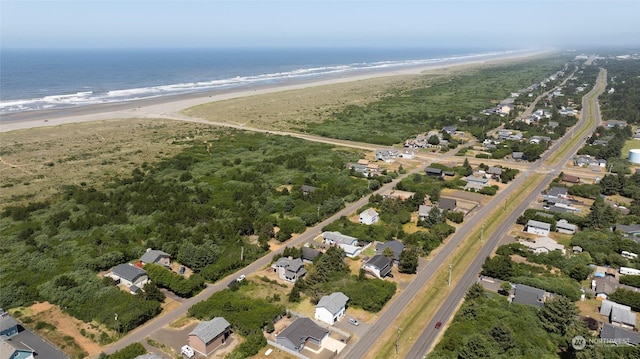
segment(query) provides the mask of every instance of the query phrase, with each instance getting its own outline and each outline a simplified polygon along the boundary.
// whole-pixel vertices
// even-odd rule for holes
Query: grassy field
[[[378,343],[369,353],[376,353],[375,358],[403,358],[415,339],[424,331],[424,326],[443,303],[453,286],[447,286],[449,268],[445,266],[439,268],[415,299],[392,324],[388,325],[389,329],[385,332]],[[476,254],[485,243],[479,241],[482,229],[479,225],[463,242],[452,255],[449,262],[453,265],[452,276],[452,282],[457,283],[465,272]],[[513,211],[538,183],[543,177],[539,174],[533,174],[528,177],[524,188],[513,198],[507,202],[506,211]],[[494,232],[501,221],[501,217],[504,212],[504,206],[497,206],[485,223],[484,234],[486,239]],[[399,341],[400,352],[395,354],[396,332],[397,327],[403,328]]]

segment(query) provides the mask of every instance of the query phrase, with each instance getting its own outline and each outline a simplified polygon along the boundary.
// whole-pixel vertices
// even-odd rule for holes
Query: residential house
[[[521,240],[518,242],[527,247],[533,251],[533,252],[538,254],[543,253],[547,253],[551,252],[555,250],[560,250],[565,255],[565,249],[563,245],[558,243],[554,240],[548,237],[544,236],[545,237],[537,237],[533,242],[524,240]]]
[[[144,264],[156,264],[167,267],[171,265],[171,257],[168,253],[158,250],[154,250],[149,247],[139,260]]]
[[[301,190],[303,194],[304,195],[308,195],[314,192],[317,188],[313,186],[307,185],[306,184],[301,186]]]
[[[384,252],[386,248],[390,248],[393,252],[394,254],[393,259],[396,264],[399,260],[400,254],[401,254],[405,247],[403,243],[397,240],[393,240],[385,243],[378,243],[376,247],[376,255],[382,255]]]
[[[298,352],[300,352],[306,345],[311,344],[318,347],[322,345],[323,340],[328,337],[329,331],[326,329],[321,327],[308,318],[298,318],[285,329],[283,331],[276,335],[276,343],[288,349]]]
[[[456,133],[457,129],[457,127],[455,126],[446,126],[442,128],[442,132],[449,133],[447,134],[454,135]]]
[[[443,171],[443,174],[446,176],[452,177],[455,176],[455,172],[453,171]]]
[[[16,342],[9,339],[0,338],[0,359],[34,359],[34,351],[30,348],[21,342]]]
[[[438,202],[438,208],[443,210],[454,211],[457,209],[457,203],[456,199],[450,198],[441,197]]]
[[[636,346],[640,345],[640,334],[636,332],[628,330],[606,323],[604,323],[602,328],[600,332],[600,339],[605,343],[611,343],[617,345],[629,345]]]
[[[364,263],[362,268],[366,271],[372,274],[381,279],[385,277],[391,273],[392,261],[388,258],[382,255],[375,255],[366,262]]]
[[[379,214],[373,208],[369,208],[360,213],[359,218],[360,223],[367,225],[371,225],[377,223],[379,220]]]
[[[0,338],[8,338],[18,333],[18,323],[10,314],[6,312],[0,307]]]
[[[430,176],[434,176],[441,177],[443,172],[441,168],[426,167],[425,169],[426,175]]]
[[[470,190],[470,189],[475,191],[483,189],[485,187],[489,186],[489,179],[482,177],[472,176],[468,176],[464,179],[468,182],[465,186],[465,190]]]
[[[188,334],[187,344],[194,350],[203,355],[207,356],[218,347],[226,342],[231,333],[231,325],[224,317],[214,317],[213,319],[199,323],[193,331]]]
[[[607,300],[603,300],[600,309],[600,314],[609,317],[610,323],[616,325],[628,328],[634,328],[636,325],[636,314],[632,312],[630,307],[625,305],[620,304]]]
[[[578,254],[583,252],[583,248],[580,246],[574,246],[573,245],[572,250],[574,254]]]
[[[302,259],[298,258],[294,259],[292,258],[282,257],[270,266],[277,272],[279,279],[285,280],[289,282],[294,283],[300,278],[306,274],[306,270],[303,263]]]
[[[401,158],[408,159],[413,159],[415,155],[414,151],[407,149],[405,149],[400,155]]]
[[[610,128],[619,127],[623,127],[627,126],[627,122],[626,121],[610,120],[605,122],[607,127]]]
[[[559,198],[566,198],[568,194],[568,189],[565,187],[553,187],[546,193],[546,198],[558,199]]]
[[[513,152],[512,154],[512,158],[515,160],[523,160],[524,158],[524,153],[522,152]]]
[[[502,168],[493,166],[490,166],[488,170],[487,169],[487,174],[491,176],[491,177],[495,179],[499,179],[502,173]]]
[[[517,284],[515,289],[513,298],[511,302],[539,307],[543,307],[546,296],[545,291],[540,289],[521,284]]]
[[[335,292],[331,294],[322,297],[316,306],[314,318],[327,324],[332,325],[345,315],[346,305],[349,299],[343,292]]]
[[[377,149],[375,152],[376,159],[382,161],[387,162],[391,162],[396,158],[399,156],[399,151],[397,150]]]
[[[132,265],[128,263],[123,263],[125,264],[120,264],[113,268],[108,276],[109,276],[121,284],[129,288],[131,292],[136,292],[140,288],[144,287],[145,284],[147,284],[148,280],[147,272],[139,267]]]
[[[606,167],[607,162],[603,159],[597,159],[593,157],[586,155],[580,155],[575,157],[574,158],[574,165],[577,166],[584,167],[595,166],[602,167]]]
[[[635,237],[640,235],[640,224],[630,225],[616,224],[615,227],[615,231],[620,231],[623,236],[628,237]]]
[[[529,220],[527,223],[526,228],[526,232],[529,233],[535,234],[539,236],[548,236],[550,232],[551,226],[549,223],[542,222],[533,220]]]
[[[614,276],[608,275],[610,276],[604,275],[606,276],[595,277],[592,281],[592,291],[593,289],[597,299],[608,299],[609,295],[619,288],[634,292],[639,292],[640,289],[630,286],[619,283],[619,279]]]
[[[344,251],[348,257],[352,258],[358,255],[361,249],[358,245],[358,241],[357,238],[345,235],[339,232],[323,232],[322,236],[324,242],[330,245],[335,245],[341,247]]]
[[[581,182],[580,177],[565,174],[564,176],[563,174],[562,181],[564,182],[576,184],[578,184]]]
[[[316,257],[321,254],[321,252],[313,248],[312,248],[304,246],[301,249],[301,259],[305,262],[309,262],[309,263],[313,262]]]
[[[556,121],[549,121],[548,123],[548,127],[552,128],[550,129],[554,129],[558,127],[559,127],[559,123]]]
[[[429,215],[429,214],[433,207],[426,205],[419,205],[418,214],[418,215],[419,220],[425,220]]]
[[[577,226],[568,222],[567,220],[563,219],[562,219],[558,221],[557,220],[556,227],[557,232],[567,234],[573,234],[576,232]]]

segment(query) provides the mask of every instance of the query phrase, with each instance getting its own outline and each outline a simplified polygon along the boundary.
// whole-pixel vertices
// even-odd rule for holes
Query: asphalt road
[[[156,331],[185,315],[190,307],[195,304],[208,298],[216,292],[227,288],[228,283],[241,275],[248,275],[252,273],[260,271],[269,265],[274,255],[281,253],[285,248],[284,246],[279,249],[271,252],[253,262],[242,269],[220,280],[214,284],[210,284],[200,293],[197,296],[184,300],[181,305],[163,316],[157,317],[132,331],[118,341],[102,349],[105,353],[110,354],[127,346],[133,343],[142,342],[149,336]],[[350,204],[340,211],[316,225],[308,229],[297,237],[287,242],[285,246],[299,246],[312,241],[321,233],[322,228],[343,216],[349,215],[368,203],[369,196],[365,196],[357,201]],[[392,189],[401,180],[409,175],[423,171],[424,166],[419,166],[414,169],[386,184],[381,187],[376,193],[381,193],[384,191]]]
[[[572,158],[582,145],[583,141],[578,141],[572,148],[568,150],[559,162],[554,166],[548,169],[548,173],[545,178],[527,197],[516,209],[505,217],[496,231],[491,235],[461,279],[450,294],[444,304],[428,324],[405,358],[423,358],[434,344],[437,334],[434,326],[437,321],[448,322],[455,313],[456,308],[466,293],[467,288],[476,280],[486,257],[490,255],[502,236],[507,233],[512,224],[516,221],[517,217],[527,209],[531,203],[535,202],[536,198],[541,191],[546,188],[562,169],[563,165]],[[552,146],[539,161],[535,162],[529,172],[535,171],[541,167],[541,163],[545,160],[566,141],[570,139],[575,131],[587,121],[588,116],[593,115],[597,121],[589,128],[588,132],[592,132],[601,121],[597,98],[604,90],[606,86],[606,72],[601,72],[598,81],[599,85],[583,97],[582,104],[583,109],[581,122],[572,128],[563,139]],[[503,194],[512,193],[520,188],[520,183],[525,183],[527,171],[524,176],[520,176]],[[591,98],[594,103],[588,103]]]

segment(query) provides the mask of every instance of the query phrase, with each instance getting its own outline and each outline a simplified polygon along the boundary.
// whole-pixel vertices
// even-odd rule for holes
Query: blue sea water
[[[299,79],[318,78],[358,72],[427,65],[440,62],[492,56],[519,50],[491,49],[399,49],[291,48],[222,48],[216,49],[112,50],[4,50],[0,52],[0,115],[33,110],[62,108],[198,92],[232,89]]]

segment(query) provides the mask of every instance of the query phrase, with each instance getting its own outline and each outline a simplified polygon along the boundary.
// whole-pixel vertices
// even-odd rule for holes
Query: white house
[[[547,253],[551,252],[555,250],[560,250],[564,255],[566,251],[563,245],[558,243],[554,240],[550,238],[545,236],[546,237],[537,237],[533,242],[521,240],[520,243],[530,249],[535,253]]]
[[[339,232],[327,232],[322,233],[324,243],[331,245],[336,245],[343,249],[348,257],[352,258],[358,255],[362,248],[358,246],[358,242],[357,238],[345,235]]]
[[[370,225],[378,222],[379,218],[379,214],[372,208],[369,208],[361,213],[360,212],[359,219],[360,223],[367,225]]]
[[[535,234],[541,236],[548,236],[550,232],[551,227],[552,226],[548,223],[532,220],[528,220],[526,228],[527,226],[526,232],[529,233]]]
[[[315,319],[323,322],[332,325],[345,315],[346,305],[349,298],[341,292],[335,292],[331,294],[322,297],[316,306],[314,315]]]

